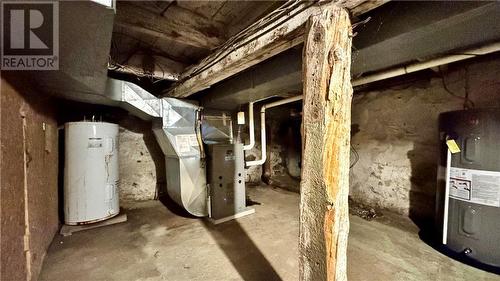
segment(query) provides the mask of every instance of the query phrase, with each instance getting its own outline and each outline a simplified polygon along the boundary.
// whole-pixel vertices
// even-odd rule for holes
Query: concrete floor
[[[201,219],[186,218],[174,214],[157,201],[138,203],[135,209],[128,209],[129,222],[78,233],[68,237],[57,236],[52,243],[44,263],[40,279],[49,281],[64,280],[279,280],[298,280],[298,194],[276,189],[258,187],[248,189],[251,199],[262,204],[255,206],[256,214],[217,226],[212,225]],[[386,219],[367,221],[351,215],[351,226],[348,253],[348,275],[350,281],[363,280],[455,280],[500,280],[499,276],[481,271],[450,259],[435,251],[420,240],[413,225],[401,217],[397,223],[388,223]]]

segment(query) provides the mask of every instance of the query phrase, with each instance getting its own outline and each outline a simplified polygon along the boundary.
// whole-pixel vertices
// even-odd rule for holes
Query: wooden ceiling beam
[[[224,42],[224,38],[217,36],[217,32],[212,32],[210,27],[203,23],[198,23],[196,19],[192,18],[192,24],[187,24],[187,22],[180,22],[181,20],[161,16],[159,13],[155,13],[143,7],[129,3],[119,2],[115,19],[115,25],[123,28],[140,32],[148,35],[167,39],[186,46],[210,50],[214,49]],[[187,21],[190,18],[185,16],[182,20]],[[214,27],[213,30],[218,29]]]
[[[180,82],[170,89],[164,92],[164,96],[175,97],[187,97],[254,65],[303,42],[304,29],[303,26],[311,14],[318,11],[318,6],[307,2],[302,2],[290,12],[272,21],[266,26],[258,29],[254,32],[241,38],[247,44],[234,44],[225,48],[220,49],[200,62],[200,63],[189,68],[186,72],[181,75]],[[289,19],[289,15],[293,15]]]
[[[187,69],[181,76],[179,82],[169,89],[163,92],[163,96],[176,97],[187,97],[242,71],[284,51],[304,42],[305,23],[311,15],[315,15],[322,11],[323,5],[334,5],[344,7],[355,7],[364,3],[364,1],[358,0],[345,0],[339,3],[335,3],[331,1],[307,2],[301,2],[296,4],[286,3],[280,8],[288,7],[287,11],[281,14],[275,13],[274,18],[261,26],[244,35],[238,34],[230,40],[231,44],[224,45],[199,63]],[[376,8],[373,4],[370,8]],[[363,12],[367,11],[366,7]]]
[[[350,9],[350,12],[352,16],[357,17],[380,6],[390,1],[391,0],[369,0],[371,1],[367,1],[363,2],[356,6]]]

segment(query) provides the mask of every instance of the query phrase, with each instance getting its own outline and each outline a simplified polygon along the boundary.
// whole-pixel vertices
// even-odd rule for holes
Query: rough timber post
[[[347,280],[346,271],[346,254],[349,225],[348,211],[350,124],[352,89],[350,81],[351,40],[352,34],[349,16],[346,10],[329,3],[321,12],[310,17],[307,27],[303,56],[303,92],[304,96],[303,109],[303,152],[300,212],[300,231],[299,252],[300,280],[335,280],[340,281]]]

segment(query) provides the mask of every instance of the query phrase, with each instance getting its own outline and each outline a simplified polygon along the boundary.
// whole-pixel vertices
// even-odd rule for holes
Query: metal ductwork
[[[170,197],[179,205],[195,216],[208,216],[207,202],[206,177],[203,159],[203,151],[199,129],[199,112],[201,108],[196,104],[173,98],[158,98],[137,85],[129,82],[108,78],[107,77],[105,91],[88,96],[93,98],[87,102],[121,107],[136,116],[144,120],[153,120],[153,132],[165,156],[166,166],[167,190]],[[77,93],[73,96],[69,91],[64,98],[81,101]]]
[[[173,98],[158,98],[133,83],[108,78],[105,96],[114,104],[123,108],[142,119],[153,120],[153,132],[165,156],[166,166],[167,192],[172,199],[191,214],[199,217],[208,215],[207,200],[206,177],[203,148],[201,141],[199,118],[200,107],[194,103]]]
[[[18,75],[26,75],[26,79],[35,83],[45,93],[77,101],[96,104],[115,105],[111,100],[105,97],[107,81],[107,67],[110,51],[115,11],[113,9],[91,1],[59,1],[59,70],[49,71],[24,72],[20,71]]]
[[[175,202],[186,209],[191,214],[197,216],[208,216],[207,201],[206,174],[205,170],[203,148],[198,124],[200,107],[194,104],[174,98],[161,98],[162,117],[161,120],[155,120],[153,124],[153,132],[165,156],[166,166],[167,188],[168,193]]]

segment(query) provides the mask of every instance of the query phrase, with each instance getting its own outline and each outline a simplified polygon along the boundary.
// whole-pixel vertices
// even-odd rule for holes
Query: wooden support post
[[[300,280],[335,280],[340,281],[347,280],[346,266],[347,260],[346,255],[349,226],[348,210],[350,129],[352,89],[350,81],[351,40],[352,34],[350,20],[346,9],[333,5],[326,5],[319,14],[311,16],[308,23],[303,54],[303,92],[304,96],[303,109],[303,151],[300,212],[300,239],[299,246]]]

